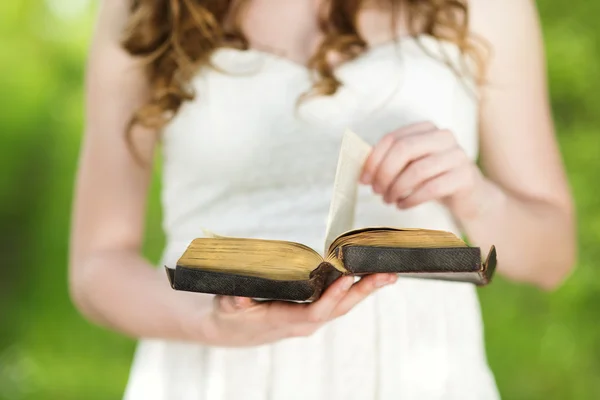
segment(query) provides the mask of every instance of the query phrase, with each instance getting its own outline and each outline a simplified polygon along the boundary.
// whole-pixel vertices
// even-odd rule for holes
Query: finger
[[[410,208],[429,201],[436,200],[449,196],[462,188],[464,184],[464,177],[465,169],[454,169],[425,182],[406,198],[397,202],[397,207],[401,209]]]
[[[338,305],[351,289],[355,281],[355,277],[351,276],[344,276],[339,279],[324,292],[319,299],[309,306],[307,310],[307,322],[312,323],[322,323],[327,321],[332,318],[332,313]]]
[[[341,277],[328,287],[318,300],[311,303],[299,303],[275,301],[264,304],[267,309],[268,319],[277,327],[283,327],[296,324],[319,323],[326,321],[337,303],[342,299],[345,294],[350,288],[354,281],[354,277]]]
[[[427,181],[433,178],[457,167],[462,163],[468,160],[463,150],[460,147],[456,146],[449,150],[424,157],[409,164],[402,173],[397,176],[391,184],[384,196],[385,203],[395,203],[404,199],[410,195],[416,188],[422,185]]]
[[[290,310],[286,313],[288,317],[287,324],[283,326],[286,335],[295,337],[300,336],[309,336],[313,333],[326,322],[336,317],[335,311],[340,303],[354,286],[355,278],[352,276],[346,276],[338,279],[330,286],[326,290],[317,301],[314,302],[299,312],[298,309],[294,310]]]
[[[398,275],[394,274],[380,273],[382,274],[377,274],[366,276],[352,286],[352,287],[344,297],[337,305],[332,314],[334,318],[344,315],[354,307],[378,289],[390,284],[396,283]]]
[[[402,137],[434,130],[436,129],[435,125],[430,122],[422,122],[405,127],[392,132],[384,136],[375,147],[365,162],[360,180],[364,184],[370,184],[379,164],[396,140]]]
[[[223,296],[217,295],[214,299],[214,304],[217,311],[225,313],[230,313],[242,311],[255,305],[257,303],[250,298],[243,297]]]
[[[394,179],[400,174],[409,163],[428,155],[444,151],[456,146],[456,142],[453,136],[449,131],[443,130],[436,130],[436,131],[400,138],[391,146],[376,170],[372,183],[373,189],[376,193],[385,193]]]

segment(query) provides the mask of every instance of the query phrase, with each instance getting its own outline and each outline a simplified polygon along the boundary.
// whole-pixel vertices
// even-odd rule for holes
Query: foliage
[[[82,85],[85,54],[93,24],[92,3],[84,0],[22,0],[0,2],[0,128],[2,139],[0,167],[5,173],[0,175],[0,224],[3,232],[0,251],[5,269],[0,285],[0,399],[116,399],[121,397],[134,347],[132,340],[90,325],[77,314],[69,300],[66,274],[71,193],[82,129]],[[499,280],[492,286],[480,291],[486,329],[488,356],[505,399],[600,399],[600,331],[595,306],[600,304],[600,273],[594,266],[600,255],[600,200],[596,187],[599,169],[596,153],[600,148],[596,131],[600,118],[595,111],[600,105],[600,82],[594,78],[599,66],[600,29],[594,17],[600,14],[600,4],[543,0],[539,2],[547,46],[552,99],[561,146],[578,207],[580,255],[577,269],[560,290],[549,293]],[[164,240],[160,229],[159,184],[155,175],[148,218],[146,253],[151,260],[157,260]]]

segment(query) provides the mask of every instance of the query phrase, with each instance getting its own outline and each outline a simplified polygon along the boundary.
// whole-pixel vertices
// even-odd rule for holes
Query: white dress
[[[336,95],[297,102],[298,97],[312,85],[309,70],[284,58],[254,50],[219,49],[212,60],[227,71],[203,70],[192,83],[197,92],[195,101],[185,104],[164,134],[163,201],[167,245],[161,265],[174,263],[191,239],[202,235],[202,227],[225,236],[268,238],[299,241],[322,253],[326,221],[341,137],[346,128],[352,129],[373,145],[386,133],[414,122],[433,121],[438,127],[451,129],[470,157],[477,157],[477,101],[448,67],[422,50],[414,38],[376,46],[357,59],[338,68],[337,73],[344,84]],[[140,340],[125,395],[126,400],[392,400],[492,400],[500,398],[487,364],[478,299],[474,285],[404,278],[371,296],[345,316],[333,321],[308,338],[294,338],[254,348],[230,349],[159,340]],[[417,227],[459,231],[447,209],[434,202],[405,211],[386,205],[364,185],[359,191],[355,226],[380,226]],[[422,44],[429,50],[457,59],[457,47],[421,36]]]

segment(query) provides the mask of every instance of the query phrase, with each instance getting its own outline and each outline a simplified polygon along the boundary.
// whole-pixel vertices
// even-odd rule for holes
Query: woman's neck
[[[284,1],[274,0],[253,0],[243,7],[240,20],[242,29],[251,47],[283,57],[299,64],[306,64],[318,47],[324,37],[319,27],[319,20],[321,1],[291,0]],[[368,44],[373,45],[389,41],[395,36],[407,35],[407,30],[401,18],[397,18],[397,27],[393,26],[390,12],[373,6],[362,10],[358,18],[359,24],[359,31]]]

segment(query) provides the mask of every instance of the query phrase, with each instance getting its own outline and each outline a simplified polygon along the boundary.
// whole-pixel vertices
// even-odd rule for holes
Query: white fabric
[[[322,252],[334,177],[341,138],[347,127],[373,145],[386,133],[414,122],[433,121],[438,127],[451,129],[470,157],[477,157],[477,101],[448,67],[423,51],[414,38],[399,42],[380,45],[336,70],[344,85],[334,96],[310,99],[298,104],[296,99],[311,86],[311,74],[306,68],[280,57],[258,51],[217,50],[212,61],[227,71],[202,70],[192,84],[197,91],[196,101],[185,104],[164,135],[164,227],[169,241],[161,264],[173,264],[190,240],[202,234],[202,227],[226,236],[256,237],[298,241]],[[244,349],[212,348],[194,344],[142,339],[138,346],[125,398],[129,400],[351,400],[409,400],[494,400],[499,398],[493,376],[487,367],[478,299],[472,284],[429,281],[406,277],[376,293],[345,316],[328,324],[311,337],[289,339],[270,345]],[[437,203],[429,203],[403,212],[387,205],[367,187],[361,186],[357,198],[355,227],[374,226],[420,227],[459,232],[448,211]],[[446,54],[456,61],[457,47],[421,36],[422,43],[430,52]]]

